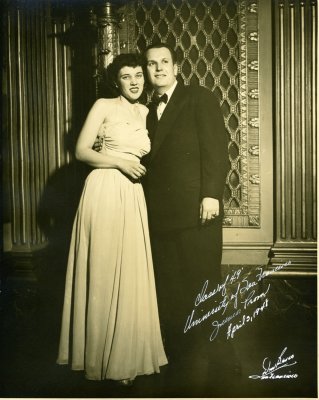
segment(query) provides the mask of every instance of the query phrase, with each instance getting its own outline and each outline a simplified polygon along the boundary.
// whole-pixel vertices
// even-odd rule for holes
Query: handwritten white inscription
[[[267,276],[291,264],[291,260],[286,263],[278,266],[270,271],[266,270],[261,265],[247,275],[243,273],[244,269],[240,268],[227,275],[223,281],[213,288],[209,290],[209,280],[205,281],[200,291],[197,295],[194,302],[194,308],[187,317],[184,329],[185,333],[208,320],[212,327],[212,331],[209,340],[212,341],[217,337],[222,327],[226,326],[225,332],[227,339],[233,339],[236,333],[244,327],[249,325],[268,308],[269,304],[268,294],[270,287],[270,282],[261,292],[261,287],[260,282]]]

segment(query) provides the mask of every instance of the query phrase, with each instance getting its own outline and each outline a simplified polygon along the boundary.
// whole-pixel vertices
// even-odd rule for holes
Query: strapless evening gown
[[[85,370],[86,377],[93,380],[110,379],[116,380],[134,378],[138,375],[159,372],[159,367],[167,363],[161,336],[158,312],[146,207],[143,190],[140,182],[131,180],[117,169],[94,169],[87,177],[74,223],[68,260],[60,342],[58,360],[59,364],[71,364],[73,370]],[[103,139],[103,148],[101,152],[129,159],[137,159],[150,152],[150,143],[145,125],[147,108],[139,104],[132,104],[122,97],[106,100],[106,117],[98,133]]]

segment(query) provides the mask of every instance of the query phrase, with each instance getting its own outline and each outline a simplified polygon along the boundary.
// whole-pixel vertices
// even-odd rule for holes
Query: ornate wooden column
[[[278,0],[273,1],[275,24],[275,32],[274,43],[276,54],[275,60],[276,64],[275,76],[276,92],[275,110],[276,128],[276,220],[275,241],[272,251],[271,265],[276,265],[291,261],[291,265],[287,269],[297,274],[303,273],[310,274],[316,270],[317,211],[316,196],[317,187],[316,164],[317,142],[317,68],[316,63],[318,59],[316,42],[317,28],[317,2],[309,0],[302,1]]]
[[[5,64],[4,77],[5,87],[6,131],[8,158],[8,164],[3,167],[10,183],[11,201],[11,241],[10,246],[12,251],[22,252],[40,248],[46,241],[37,224],[37,208],[43,187],[50,173],[67,161],[69,157],[63,145],[62,134],[67,131],[70,120],[70,100],[69,73],[70,55],[63,46],[59,44],[56,33],[67,28],[66,21],[52,24],[46,23],[50,18],[49,10],[40,2],[13,2],[7,11],[5,17],[6,38],[4,47],[5,51]]]
[[[110,1],[101,2],[96,8],[97,39],[97,98],[99,94],[99,88],[103,72],[107,66],[111,63],[114,57],[120,53],[119,28],[119,17]]]
[[[72,18],[72,10],[64,3],[53,3],[29,0],[9,1],[3,9],[3,53],[4,57],[3,80],[3,129],[4,135],[3,160],[3,179],[5,187],[4,252],[11,260],[16,271],[28,275],[35,263],[34,256],[47,246],[50,234],[55,231],[55,238],[67,242],[66,234],[60,226],[60,236],[56,234],[58,226],[67,214],[75,180],[74,170],[69,167],[73,160],[71,143],[75,140],[88,109],[87,103],[92,104],[94,63],[87,55],[91,55],[93,46],[89,24],[86,10],[82,9],[77,12],[83,16]],[[52,182],[59,185],[59,191],[52,192]],[[77,50],[79,43],[82,51],[79,57]],[[90,75],[88,80],[84,77]]]

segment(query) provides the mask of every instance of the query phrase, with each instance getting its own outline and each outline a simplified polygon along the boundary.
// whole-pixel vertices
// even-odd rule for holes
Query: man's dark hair
[[[157,42],[158,43],[149,44],[151,45],[147,46],[144,52],[144,56],[146,60],[146,52],[151,49],[156,48],[167,48],[170,52],[172,58],[173,64],[177,63],[177,56],[175,50],[169,45],[165,43]]]

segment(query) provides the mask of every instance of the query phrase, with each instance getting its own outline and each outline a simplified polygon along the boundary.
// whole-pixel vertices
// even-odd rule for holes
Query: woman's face
[[[122,67],[118,73],[118,86],[121,93],[125,98],[131,102],[135,102],[141,95],[144,87],[144,77],[142,67],[140,66],[132,67],[126,66]]]

